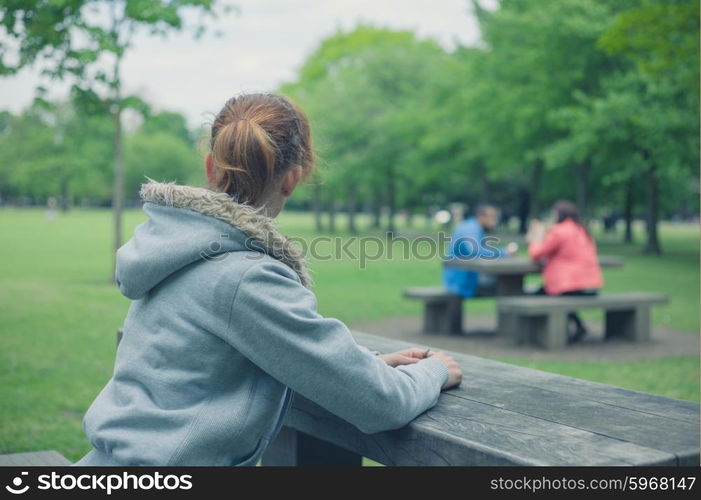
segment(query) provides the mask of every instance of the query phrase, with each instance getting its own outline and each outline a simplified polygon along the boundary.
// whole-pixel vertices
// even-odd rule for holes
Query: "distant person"
[[[49,197],[47,201],[47,208],[46,217],[49,222],[51,222],[56,218],[57,212],[57,200],[53,197]]]
[[[602,219],[604,230],[607,234],[608,233],[615,231],[616,226],[621,217],[620,210],[614,209],[606,214]]]
[[[255,465],[281,428],[295,392],[303,395],[365,433],[373,433],[402,427],[436,403],[442,389],[459,385],[462,373],[456,361],[446,354],[416,348],[380,355],[358,345],[344,322],[319,315],[302,251],[277,230],[274,220],[302,179],[313,172],[314,160],[309,123],[303,111],[286,97],[276,94],[246,94],[229,99],[216,117],[211,129],[210,149],[203,164],[209,188],[151,181],[142,185],[140,193],[147,219],[137,227],[132,238],[117,251],[116,281],[121,293],[132,300],[124,325],[112,375],[86,412],[82,426],[92,446],[77,466]]]
[[[529,243],[528,252],[531,259],[544,264],[542,272],[544,285],[536,294],[543,295],[588,296],[596,295],[604,283],[597,256],[596,244],[588,231],[582,224],[579,213],[575,205],[568,201],[561,200],[555,203],[551,213],[555,223],[548,231],[541,221],[533,221],[530,226],[526,238]],[[571,333],[568,338],[571,343],[581,340],[587,333],[585,326],[576,313],[569,313],[568,318],[568,329]]]
[[[472,215],[460,223],[454,230],[452,236],[448,253],[448,258],[474,259],[496,259],[506,257],[516,252],[515,243],[505,247],[495,246],[495,241],[491,241],[486,237],[497,227],[499,220],[499,209],[489,204],[479,204],[474,209]],[[496,279],[494,275],[479,273],[452,267],[443,267],[443,285],[447,290],[466,298],[478,296],[491,296],[496,294]]]

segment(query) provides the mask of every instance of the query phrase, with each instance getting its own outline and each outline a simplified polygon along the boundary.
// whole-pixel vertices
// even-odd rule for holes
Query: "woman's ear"
[[[208,183],[211,185],[216,185],[216,179],[214,162],[211,153],[207,153],[205,160],[205,171]]]
[[[289,169],[285,173],[283,177],[281,188],[281,192],[282,196],[287,197],[291,196],[291,195],[301,179],[303,171],[301,166],[298,165]]]

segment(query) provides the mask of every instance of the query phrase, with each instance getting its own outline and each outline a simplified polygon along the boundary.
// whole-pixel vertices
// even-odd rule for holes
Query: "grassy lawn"
[[[73,210],[48,224],[42,210],[1,209],[0,232],[3,236],[0,264],[0,453],[55,448],[71,459],[78,459],[90,448],[81,429],[82,414],[111,375],[116,329],[120,327],[129,304],[109,282],[111,263],[111,216],[108,210]],[[311,261],[321,313],[352,323],[357,320],[391,315],[420,314],[419,304],[401,299],[401,288],[413,285],[437,285],[440,281],[440,264],[437,258],[403,259],[401,245],[393,247],[393,259],[383,256],[367,262],[363,270],[354,258],[327,259],[336,242],[324,240],[315,248],[322,256]],[[699,333],[699,238],[698,227],[662,225],[662,240],[667,254],[661,258],[641,255],[638,246],[625,246],[608,237],[600,241],[601,252],[625,256],[625,268],[605,270],[606,290],[653,290],[670,294],[671,305],[654,310],[653,323],[688,331],[690,335]],[[559,373],[683,399],[699,401],[699,358],[692,352],[689,357],[627,363],[577,363],[533,362],[520,358],[507,361]],[[284,214],[280,223],[282,231],[309,241],[314,236],[311,217],[306,214]],[[140,210],[130,210],[125,216],[125,234],[130,236],[135,226],[145,218]],[[470,313],[493,313],[494,301],[485,300],[469,304]],[[358,241],[351,243],[349,251],[359,252]],[[377,242],[367,247],[368,253],[376,253]]]

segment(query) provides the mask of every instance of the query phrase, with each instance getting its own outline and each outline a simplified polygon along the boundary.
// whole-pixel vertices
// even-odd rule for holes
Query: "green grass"
[[[644,360],[632,362],[618,363],[580,362],[575,363],[544,361],[535,362],[519,359],[500,359],[500,361],[588,380],[645,392],[661,394],[670,397],[695,401],[699,402],[699,357],[676,357],[656,360]]]
[[[83,413],[111,375],[115,344],[115,332],[121,325],[130,302],[109,283],[111,264],[111,216],[108,210],[74,210],[48,223],[42,210],[1,209],[0,232],[3,236],[0,258],[0,453],[55,448],[71,459],[78,459],[90,448],[80,426]],[[419,304],[401,299],[401,288],[414,285],[436,285],[440,283],[440,260],[406,260],[395,254],[395,259],[382,258],[370,262],[361,270],[358,262],[348,258],[340,260],[312,259],[320,312],[349,323],[391,315],[420,314]],[[625,268],[605,270],[606,290],[653,290],[670,294],[671,305],[655,310],[653,323],[699,334],[699,236],[697,227],[662,225],[662,239],[667,254],[661,258],[641,255],[638,246],[626,246],[606,238],[600,243],[601,252],[626,256]],[[699,358],[692,352],[689,357],[629,363],[561,363],[508,360],[515,363],[658,394],[699,401]],[[314,235],[310,215],[293,213],[281,216],[281,230],[309,241]],[[137,224],[145,219],[142,211],[130,210],[125,215],[125,235],[130,235]],[[494,313],[494,301],[484,300],[468,303],[469,313]],[[423,228],[418,227],[405,233],[419,234]],[[318,250],[328,251],[328,242]],[[358,250],[357,241],[350,250]]]

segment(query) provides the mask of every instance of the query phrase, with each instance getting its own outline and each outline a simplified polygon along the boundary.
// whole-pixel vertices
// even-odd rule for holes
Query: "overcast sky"
[[[217,22],[217,28],[223,31],[223,37],[206,36],[196,42],[186,34],[171,35],[167,39],[139,36],[123,62],[123,78],[126,92],[138,94],[158,108],[178,111],[185,114],[191,126],[198,126],[207,121],[231,95],[244,91],[272,91],[282,82],[294,79],[297,69],[322,40],[340,28],[350,29],[360,22],[397,29],[411,29],[421,37],[433,37],[450,50],[456,43],[471,44],[477,41],[479,34],[476,24],[469,12],[466,0],[235,0],[240,12]],[[28,69],[13,77],[0,79],[0,108],[18,112],[31,102],[38,79],[36,69]],[[50,85],[53,98],[65,95],[65,86]]]

